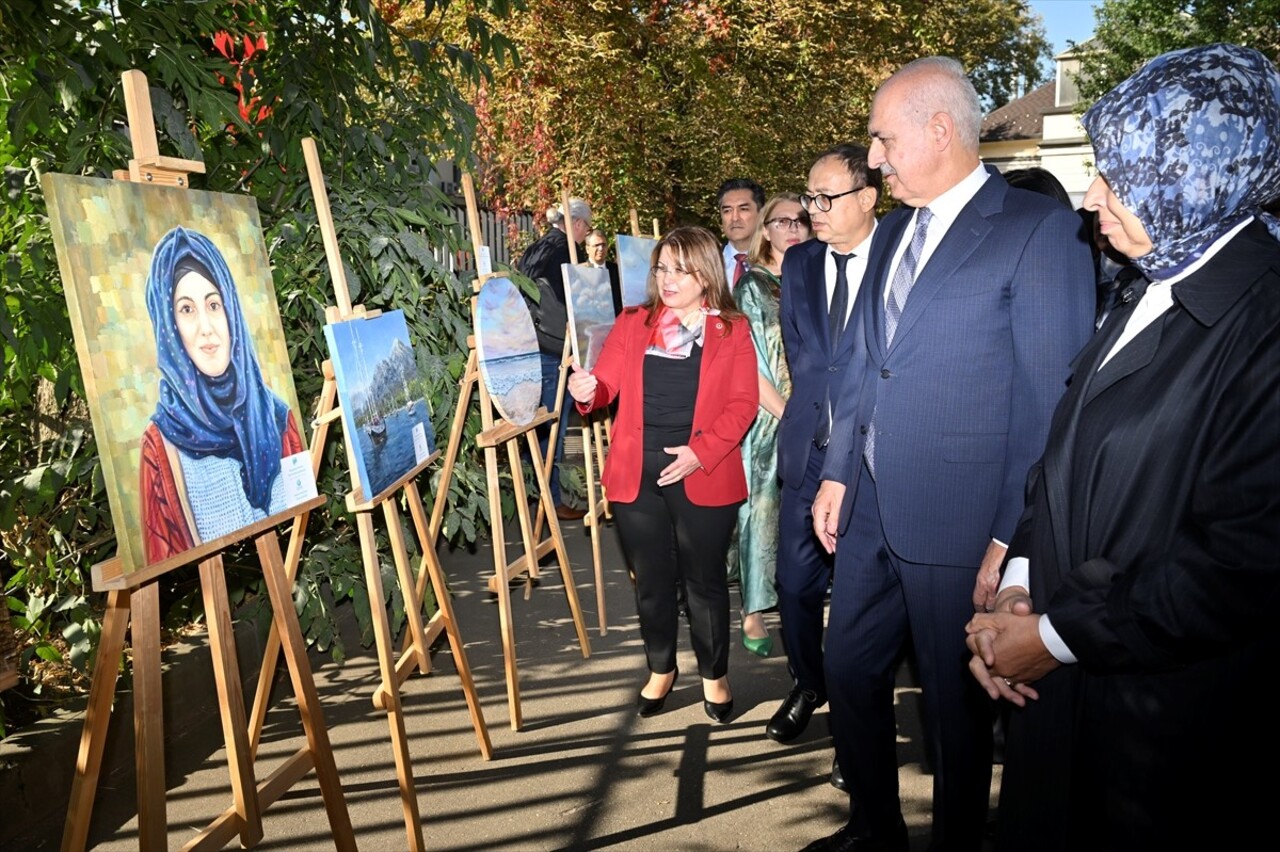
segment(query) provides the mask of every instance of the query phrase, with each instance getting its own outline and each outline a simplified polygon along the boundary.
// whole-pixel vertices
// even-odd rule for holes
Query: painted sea
[[[362,484],[367,480],[370,490],[364,494],[365,500],[375,497],[427,458],[434,449],[435,441],[428,409],[424,400],[416,399],[409,404],[413,407],[401,407],[392,413],[381,415],[382,425],[381,433],[373,419],[367,420],[356,430]]]
[[[477,347],[481,374],[495,406],[502,417],[512,423],[523,426],[532,422],[541,401],[541,362],[536,334],[528,309],[523,298],[509,279],[495,276],[483,284],[477,299]]]
[[[653,250],[658,243],[655,239],[619,234],[616,239],[619,272],[623,303],[626,308],[642,304],[648,299],[647,288]]]

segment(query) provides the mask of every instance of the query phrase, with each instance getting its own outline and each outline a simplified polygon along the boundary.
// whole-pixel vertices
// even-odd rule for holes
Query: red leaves
[[[261,123],[271,115],[273,109],[267,105],[260,105],[260,97],[250,94],[246,96],[246,82],[250,90],[257,73],[248,64],[255,54],[267,50],[266,36],[245,34],[237,38],[225,30],[215,34],[212,40],[214,48],[222,55],[235,70],[231,85],[238,94],[238,108],[243,120],[251,125]],[[225,77],[218,75],[219,83],[226,83]]]

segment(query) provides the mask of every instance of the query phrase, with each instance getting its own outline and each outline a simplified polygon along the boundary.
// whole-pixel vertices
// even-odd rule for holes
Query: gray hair
[[[979,97],[962,64],[954,58],[945,56],[931,56],[918,59],[904,66],[891,77],[889,82],[902,82],[905,87],[905,104],[921,124],[939,111],[949,115],[954,123],[957,139],[966,149],[977,151],[983,114]]]
[[[592,220],[592,213],[589,205],[582,198],[570,198],[569,205],[570,218],[574,220],[580,220],[590,227]],[[564,223],[564,215],[560,205],[549,207],[545,214],[546,220],[549,225],[563,229]]]

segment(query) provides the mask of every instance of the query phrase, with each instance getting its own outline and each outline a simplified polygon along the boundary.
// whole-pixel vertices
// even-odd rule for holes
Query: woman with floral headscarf
[[[196,231],[178,227],[165,234],[156,246],[147,282],[146,302],[156,337],[158,367],[160,374],[159,401],[141,440],[141,499],[147,564],[153,564],[233,532],[286,509],[280,459],[304,450],[296,421],[285,402],[265,386],[229,269],[214,243]]]
[[[1260,52],[1230,45],[1209,45],[1162,55],[1101,99],[1082,119],[1095,148],[1099,176],[1084,199],[1108,240],[1147,275],[1077,357],[1069,390],[1056,411],[1045,453],[1029,476],[1028,508],[1013,539],[995,613],[975,616],[968,629],[972,672],[990,695],[1018,705],[1009,722],[999,816],[1000,849],[1250,849],[1270,827],[1280,735],[1268,693],[1280,646],[1280,479],[1280,226],[1261,209],[1280,194],[1280,73]]]

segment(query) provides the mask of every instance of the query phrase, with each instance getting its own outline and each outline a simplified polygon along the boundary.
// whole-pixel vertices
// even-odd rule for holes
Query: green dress
[[[775,581],[778,546],[778,521],[780,510],[780,484],[777,474],[777,441],[778,419],[761,407],[741,446],[750,497],[740,508],[737,534],[729,555],[729,578],[739,580],[744,614],[770,609],[777,604]],[[785,401],[791,393],[791,381],[783,347],[779,314],[779,279],[763,267],[754,267],[739,280],[733,294],[738,306],[748,318],[760,373],[771,382]]]

